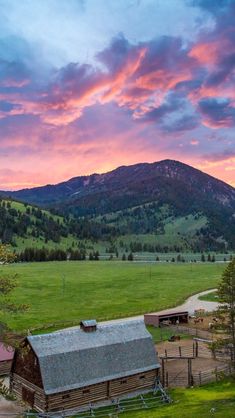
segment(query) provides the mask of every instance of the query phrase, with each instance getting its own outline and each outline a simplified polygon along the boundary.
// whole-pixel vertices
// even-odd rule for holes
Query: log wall
[[[0,376],[5,375],[10,373],[12,362],[12,360],[8,360],[4,361],[1,361],[0,364]]]
[[[147,372],[134,375],[123,378],[100,383],[95,385],[88,386],[75,390],[68,391],[47,396],[47,412],[65,409],[71,409],[104,400],[116,398],[127,393],[143,389],[153,388],[158,371],[156,370],[152,370]]]
[[[10,383],[11,391],[14,393],[18,399],[22,400],[22,394],[23,388],[30,390],[30,391],[34,392],[34,408],[38,410],[43,412],[47,410],[47,400],[43,390],[15,373],[13,373],[11,377],[11,385]]]
[[[131,392],[142,389],[149,388],[153,387],[157,375],[157,371],[156,370],[152,370],[147,372],[127,377],[128,378],[117,379],[110,381],[109,390],[109,397],[114,398],[126,393]]]

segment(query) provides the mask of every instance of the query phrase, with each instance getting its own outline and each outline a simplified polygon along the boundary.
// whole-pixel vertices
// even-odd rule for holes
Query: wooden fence
[[[225,376],[228,376],[234,373],[234,371],[230,365],[224,364],[210,369],[191,373],[191,374],[188,373],[188,369],[184,366],[178,373],[165,372],[164,385],[166,388],[179,387],[198,386],[215,381],[218,381]]]
[[[174,346],[169,349],[163,349],[162,351],[160,347],[157,353],[160,358],[170,359],[177,358],[195,358],[199,357],[206,358],[213,358],[217,359],[213,355],[211,351],[206,344],[196,341],[195,341],[189,346]],[[220,352],[221,354],[221,358],[222,356],[222,352]]]
[[[189,335],[197,337],[208,341],[212,341],[218,338],[217,335],[211,332],[204,330],[199,329],[195,327],[196,328],[194,328],[183,326],[177,325],[179,326],[171,326],[169,327],[172,331],[174,333]]]
[[[176,387],[181,386],[185,387],[188,386],[201,385],[209,382],[216,381],[223,375],[231,375],[234,371],[231,365],[231,354],[229,350],[217,350],[212,353],[212,352],[205,343],[196,341],[190,346],[174,346],[170,349],[159,351],[158,355],[161,360],[161,379],[164,387]],[[215,362],[215,366],[202,371],[194,371],[193,363],[196,358],[215,360],[219,363]],[[171,361],[178,360],[178,366],[176,371]]]

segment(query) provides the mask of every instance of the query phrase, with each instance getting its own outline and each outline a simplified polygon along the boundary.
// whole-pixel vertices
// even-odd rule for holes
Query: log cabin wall
[[[31,383],[25,379],[15,373],[13,373],[11,379],[11,391],[15,394],[17,398],[23,400],[23,392],[26,390],[33,394],[34,400],[33,405],[29,405],[31,406],[35,409],[41,412],[42,411],[43,412],[47,410],[47,400],[43,390],[37,386]]]
[[[80,389],[68,391],[47,396],[47,412],[71,409],[104,400],[115,398],[127,393],[137,391],[143,389],[150,389],[154,387],[155,382],[158,371],[156,370],[146,372],[123,378],[100,383],[95,385],[87,386]]]
[[[5,361],[1,361],[0,364],[0,376],[5,375],[10,373],[11,368],[12,364],[12,360],[7,360]]]
[[[131,376],[125,378],[117,379],[110,381],[109,388],[109,397],[114,398],[126,393],[131,392],[132,392],[143,389],[153,388],[154,386],[157,374],[157,370],[154,370],[150,371],[141,373]]]
[[[90,386],[85,387],[80,389],[68,391],[47,396],[48,407],[48,411],[58,411],[64,409],[70,409],[85,405],[91,403],[101,401],[107,399],[107,390],[108,386],[107,382],[103,382],[98,384]]]

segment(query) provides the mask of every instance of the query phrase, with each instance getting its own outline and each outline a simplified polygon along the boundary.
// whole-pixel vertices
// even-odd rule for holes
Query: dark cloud
[[[198,125],[199,124],[199,120],[198,116],[189,114],[178,118],[177,120],[173,121],[169,121],[168,123],[164,123],[163,126],[164,131],[169,132],[182,132],[195,129]]]
[[[221,126],[222,127],[228,127],[235,126],[235,108],[231,104],[231,103],[228,99],[212,98],[205,98],[200,101],[198,106],[201,113],[208,123],[210,125],[213,127]]]
[[[189,3],[193,6],[199,7],[206,11],[211,13],[216,16],[220,15],[221,13],[227,11],[227,10],[230,6],[234,4],[234,0],[190,0]]]

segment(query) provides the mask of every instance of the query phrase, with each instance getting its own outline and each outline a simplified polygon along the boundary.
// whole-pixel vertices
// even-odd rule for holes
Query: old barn
[[[24,401],[39,411],[52,411],[75,408],[100,401],[117,398],[124,394],[154,388],[160,365],[157,358],[153,341],[151,336],[146,329],[143,321],[131,321],[124,323],[117,323],[109,325],[98,325],[93,321],[83,321],[80,328],[67,329],[48,334],[27,337],[22,344],[20,349],[16,350],[12,366],[11,381],[11,388],[18,398]]]

